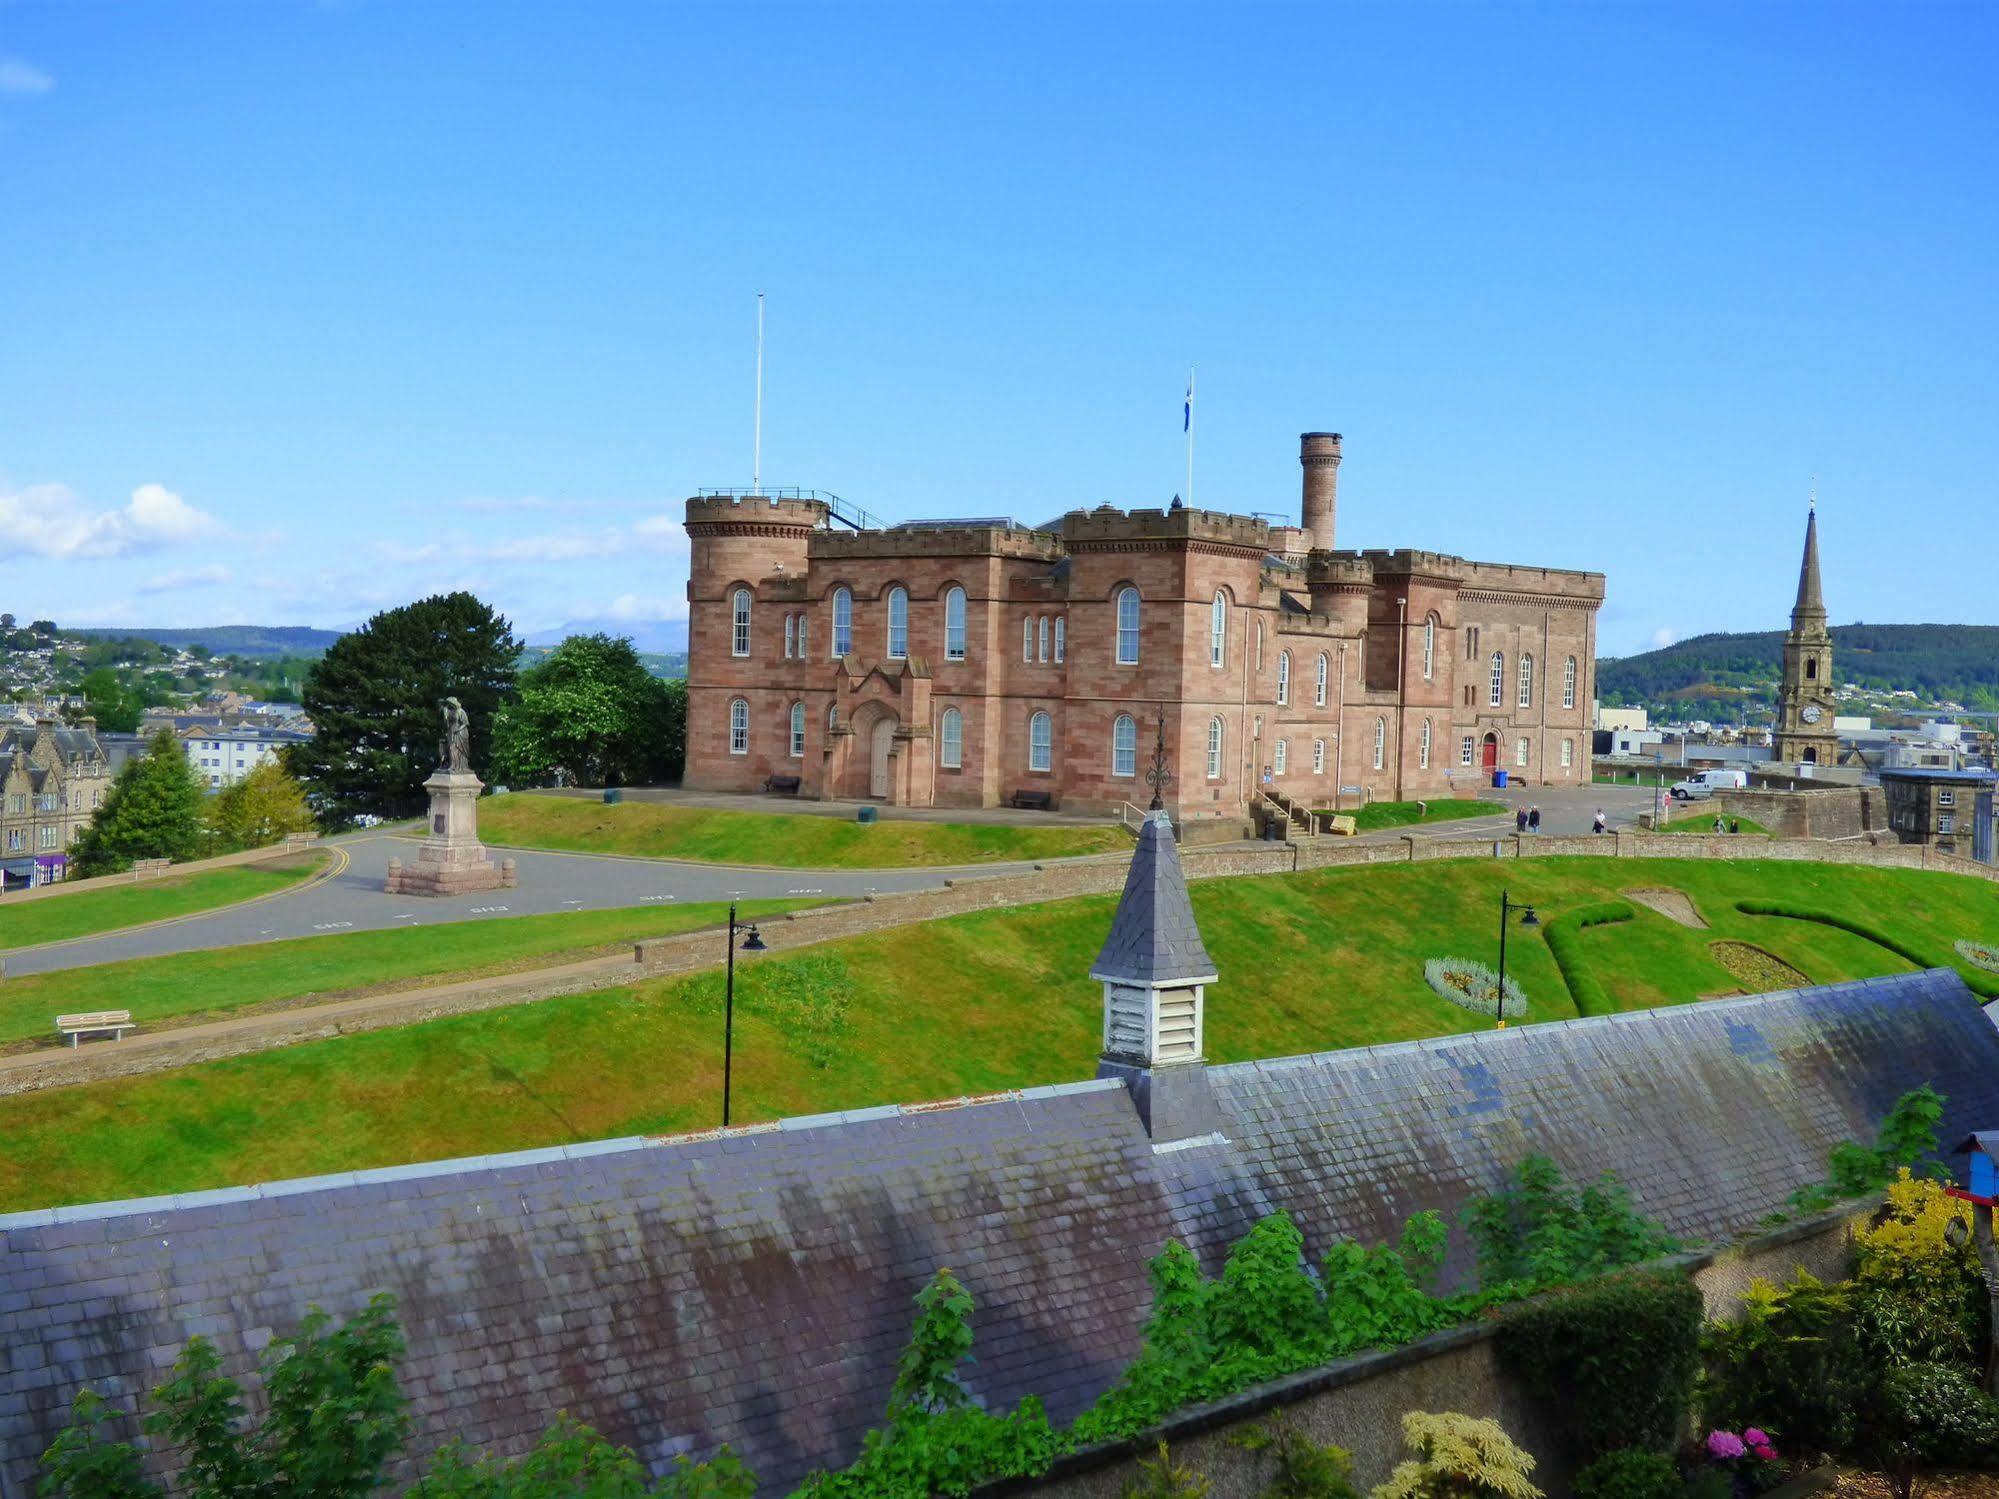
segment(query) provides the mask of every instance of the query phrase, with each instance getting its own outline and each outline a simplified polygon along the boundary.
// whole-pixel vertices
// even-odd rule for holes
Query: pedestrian
[[[1713,829],[1714,833],[1719,835],[1727,833],[1727,828],[1723,818],[1719,814],[1714,818]]]
[[[1600,835],[1607,832],[1607,821],[1604,809],[1598,808],[1595,813],[1593,825],[1593,832]]]
[[[1541,820],[1541,815],[1538,806],[1530,808],[1528,819],[1528,831],[1538,834]]]
[[[1526,808],[1519,806],[1516,810],[1516,834],[1523,834],[1527,831],[1528,823],[1528,813]]]
[[[1730,819],[1729,832],[1732,834],[1739,834],[1740,830],[1740,826],[1739,819]]]

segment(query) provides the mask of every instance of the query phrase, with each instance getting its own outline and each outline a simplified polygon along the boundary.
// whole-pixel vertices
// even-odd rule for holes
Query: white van
[[[1704,799],[1718,791],[1746,789],[1748,782],[1748,772],[1741,770],[1720,769],[1703,771],[1688,779],[1674,784],[1670,789],[1671,796],[1678,800]]]

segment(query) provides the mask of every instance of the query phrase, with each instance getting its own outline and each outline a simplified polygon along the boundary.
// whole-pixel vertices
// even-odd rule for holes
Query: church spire
[[[1826,613],[1822,593],[1814,495],[1812,507],[1809,513],[1796,602],[1793,611],[1793,628],[1797,628],[1807,616],[1823,620]]]

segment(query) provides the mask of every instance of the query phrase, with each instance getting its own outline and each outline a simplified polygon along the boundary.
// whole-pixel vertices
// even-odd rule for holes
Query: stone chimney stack
[[[1302,525],[1313,549],[1330,551],[1334,548],[1338,471],[1341,460],[1341,434],[1326,432],[1302,433],[1300,461],[1303,469]]]
[[[1103,1049],[1097,1076],[1124,1080],[1155,1145],[1221,1132],[1225,1122],[1211,1092],[1203,1059],[1205,987],[1218,978],[1193,916],[1170,819],[1164,811],[1154,811],[1142,827],[1111,932],[1089,975],[1104,985]]]

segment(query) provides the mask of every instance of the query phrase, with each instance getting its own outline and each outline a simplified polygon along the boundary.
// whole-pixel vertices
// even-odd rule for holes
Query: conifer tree
[[[202,855],[207,837],[203,813],[204,790],[187,762],[183,748],[170,731],[162,730],[152,741],[146,754],[128,762],[72,850],[77,875],[84,877],[120,872],[141,858],[165,858],[180,862]]]

